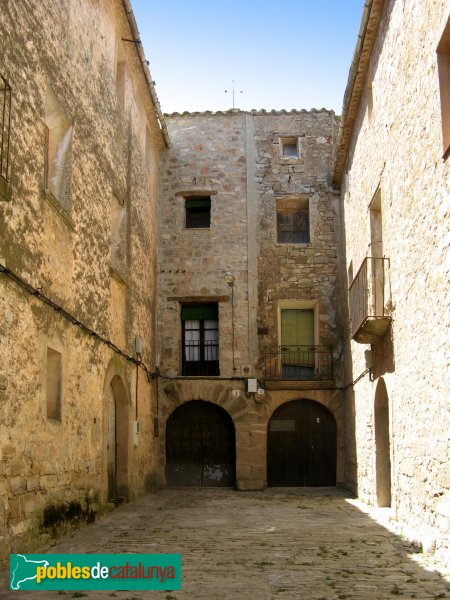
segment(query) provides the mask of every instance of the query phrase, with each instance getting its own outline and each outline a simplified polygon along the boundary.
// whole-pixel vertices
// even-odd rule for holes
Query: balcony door
[[[187,376],[215,376],[220,374],[219,368],[218,323],[218,304],[209,304],[187,305],[182,307],[181,315],[182,321],[182,375]]]
[[[313,351],[314,343],[314,309],[281,309],[281,373],[283,379],[304,380],[314,379],[315,360]]]

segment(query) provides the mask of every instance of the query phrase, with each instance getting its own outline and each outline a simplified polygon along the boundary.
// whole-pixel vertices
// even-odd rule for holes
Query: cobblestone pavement
[[[395,597],[425,599],[450,598],[450,583],[435,572],[427,570],[410,557],[411,549],[398,537],[375,522],[341,491],[334,489],[272,489],[262,492],[237,492],[226,489],[168,489],[123,506],[47,550],[54,553],[181,553],[183,557],[183,590],[179,592],[0,592],[0,598],[23,600],[84,597],[90,600],[117,598],[121,600],[144,600],[148,599],[175,600],[191,599],[256,600],[329,600],[333,599],[384,600]],[[2,590],[8,585],[3,574]]]

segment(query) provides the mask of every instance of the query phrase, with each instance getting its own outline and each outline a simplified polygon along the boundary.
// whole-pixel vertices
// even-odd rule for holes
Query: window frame
[[[185,209],[184,221],[185,229],[211,229],[211,217],[212,207],[211,196],[201,195],[197,196],[192,195],[184,197],[184,211]],[[202,225],[195,222],[195,218],[191,221],[194,215],[203,215],[208,217],[208,225]],[[203,211],[194,209],[198,208],[201,209],[201,206],[195,207],[191,204],[196,203],[203,203],[207,210]],[[188,207],[189,202],[192,206]]]
[[[2,116],[0,123],[0,178],[9,184],[10,166],[11,124],[12,100],[12,88],[4,76],[0,74],[0,85],[1,83],[0,93]]]
[[[279,140],[280,142],[280,158],[287,160],[296,160],[300,158],[300,149],[299,136],[280,136]],[[295,144],[296,152],[295,154],[285,154],[285,148],[294,146]]]
[[[276,199],[276,243],[286,245],[286,244],[299,245],[311,244],[310,198],[303,196],[284,196]],[[304,235],[305,239],[298,240],[292,239],[283,239],[283,237],[288,238],[290,233],[292,238],[296,235]],[[295,218],[299,221],[306,221],[306,226],[301,228],[295,225]],[[282,217],[291,217],[291,223],[281,223]]]
[[[441,116],[443,153],[443,158],[446,159],[450,153],[450,19],[449,17],[442,34],[437,49],[437,59],[439,86]]]
[[[218,303],[198,303],[181,305],[181,376],[220,376],[219,357],[219,324]],[[183,309],[193,307],[200,308],[214,307],[216,318],[190,319],[183,319]],[[215,344],[211,344],[211,347],[215,347],[216,360],[208,360],[205,351],[208,346],[206,342],[211,341],[205,339],[205,331],[215,331],[216,335]],[[198,332],[198,346],[188,346],[186,343],[186,331],[194,331]],[[199,360],[186,360],[186,351],[189,347],[198,348]],[[198,328],[186,328],[186,323],[193,323],[198,322]],[[215,322],[215,327],[206,326],[206,322]]]

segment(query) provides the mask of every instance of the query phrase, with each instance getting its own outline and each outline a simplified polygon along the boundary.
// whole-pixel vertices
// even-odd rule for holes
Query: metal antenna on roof
[[[232,107],[233,109],[235,108],[235,82],[236,81],[232,80],[232,91],[231,89],[232,97]],[[230,93],[230,90],[225,90],[225,93]],[[243,91],[241,90],[238,92],[236,92],[237,93],[241,93],[242,95]]]

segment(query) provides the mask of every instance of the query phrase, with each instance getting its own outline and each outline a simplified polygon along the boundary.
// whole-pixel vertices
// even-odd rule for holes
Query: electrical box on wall
[[[133,428],[132,427],[133,437],[133,443],[134,447],[137,447],[139,444],[139,432],[140,430],[138,421],[134,421],[132,422]]]
[[[251,378],[247,379],[247,392],[250,393],[257,393],[258,386],[257,383],[257,379],[256,379]]]

